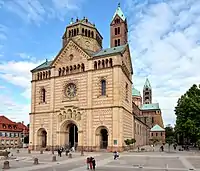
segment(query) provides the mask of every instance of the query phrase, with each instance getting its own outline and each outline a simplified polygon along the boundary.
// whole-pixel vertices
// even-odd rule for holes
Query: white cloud
[[[30,70],[41,64],[42,61],[17,61],[10,61],[8,62],[4,62],[0,63],[0,78],[9,83],[13,84],[13,85],[21,88],[23,92],[18,96],[22,96],[30,102],[31,94],[31,74]],[[13,96],[7,96],[0,94],[0,102],[1,100],[0,107],[0,113],[9,117],[15,118],[14,120],[18,121],[22,121],[23,119],[28,124],[30,108],[30,103],[24,104],[25,103],[20,103],[20,101],[14,101],[14,100],[10,98]],[[5,85],[0,85],[0,89],[5,89]]]
[[[21,104],[15,101],[10,97],[4,95],[0,95],[0,102],[1,100],[0,107],[0,114],[3,115],[4,115],[13,121],[18,122],[24,121],[27,125],[29,122],[29,117],[30,105]]]
[[[134,84],[141,92],[147,75],[150,80],[153,88],[153,101],[159,102],[161,107],[165,124],[174,124],[175,122],[174,108],[179,97],[189,88],[194,84],[200,84],[200,79],[198,71],[200,64],[200,60],[199,56],[200,52],[200,43],[199,45],[200,37],[200,2],[192,0],[184,1],[177,1],[171,0],[165,1],[157,0],[156,3],[148,4],[149,1],[140,2],[131,0],[127,0],[126,6],[129,28],[129,37],[132,53],[132,59],[134,70]]]
[[[38,0],[22,0],[24,1],[18,0],[12,1],[2,0],[0,3],[1,7],[7,10],[16,14],[26,22],[30,23],[31,22],[32,22],[38,25],[42,22],[46,22],[46,18],[56,18],[61,20],[70,12],[79,10],[80,5],[85,1],[83,0],[52,0],[46,1],[47,3],[45,4]]]

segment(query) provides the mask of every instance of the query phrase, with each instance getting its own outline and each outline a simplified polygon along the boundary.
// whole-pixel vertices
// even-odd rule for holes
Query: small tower
[[[79,46],[86,50],[88,50],[92,52],[96,52],[102,49],[102,42],[103,38],[97,29],[94,24],[92,24],[85,16],[83,19],[79,20],[78,18],[74,21],[72,17],[70,24],[66,27],[66,28],[65,32],[62,38],[63,40],[63,48],[67,43],[70,39],[71,39],[76,42]]]
[[[148,78],[147,78],[144,85],[143,90],[143,104],[151,104],[152,102],[152,89],[149,81]]]
[[[128,42],[128,38],[127,36],[128,32],[127,21],[125,16],[122,11],[120,7],[120,4],[118,4],[118,8],[117,8],[115,13],[112,19],[112,21],[110,25],[110,46],[113,47],[124,45]]]

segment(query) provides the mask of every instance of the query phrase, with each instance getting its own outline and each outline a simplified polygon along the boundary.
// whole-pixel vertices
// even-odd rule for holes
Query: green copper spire
[[[144,85],[144,88],[148,88],[151,89],[151,86],[149,81],[147,77]]]
[[[119,8],[117,8],[115,13],[112,19],[114,19],[116,15],[118,15],[124,22],[126,18],[125,17],[121,9],[120,4],[119,2],[118,7]]]

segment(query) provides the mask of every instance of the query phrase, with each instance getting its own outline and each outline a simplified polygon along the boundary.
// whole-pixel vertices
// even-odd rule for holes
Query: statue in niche
[[[76,110],[74,110],[73,113],[73,117],[71,118],[76,119]]]
[[[67,114],[67,119],[71,119],[72,117],[72,113],[71,109],[68,109]]]
[[[76,116],[76,120],[79,121],[81,120],[81,115],[79,111]]]
[[[66,119],[67,118],[66,113],[64,110],[63,115],[64,119]]]

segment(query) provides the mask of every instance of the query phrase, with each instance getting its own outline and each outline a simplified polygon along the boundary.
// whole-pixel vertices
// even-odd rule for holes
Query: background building
[[[165,141],[165,134],[163,121],[162,117],[162,113],[158,103],[152,103],[152,88],[149,80],[147,78],[146,80],[143,89],[143,98],[138,90],[134,88],[132,90],[132,95],[133,103],[137,105],[133,108],[137,116],[144,124],[148,125],[150,132],[150,129],[154,131],[155,133],[149,133],[149,138],[151,139],[155,138],[164,143]],[[155,128],[159,128],[159,130],[157,133],[155,132]],[[138,112],[135,111],[139,110],[138,111]]]
[[[25,126],[23,122],[21,123],[17,123],[10,120],[4,116],[0,116],[0,148],[13,147],[22,147],[23,145],[23,140],[26,135],[27,137],[29,133],[29,129]]]

